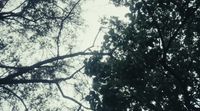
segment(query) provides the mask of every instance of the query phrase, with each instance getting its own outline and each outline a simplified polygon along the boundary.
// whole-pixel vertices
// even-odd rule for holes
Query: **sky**
[[[82,6],[82,11],[83,9],[82,16],[85,21],[84,20],[86,27],[85,26],[84,30],[80,31],[80,35],[78,39],[78,47],[81,49],[79,50],[84,49],[90,46],[91,46],[92,43],[95,37],[98,32],[100,27],[102,26],[100,22],[101,18],[105,17],[108,18],[111,16],[116,16],[123,20],[124,19],[126,19],[124,15],[128,12],[128,8],[124,7],[117,7],[113,5],[110,1],[111,0],[87,0]],[[98,36],[97,40],[95,44],[95,46],[100,47],[103,40],[103,36],[105,32],[106,31],[101,31],[99,35]]]

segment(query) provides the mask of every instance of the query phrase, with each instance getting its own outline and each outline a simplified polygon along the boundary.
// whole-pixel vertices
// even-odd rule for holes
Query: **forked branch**
[[[62,90],[59,84],[58,83],[56,84],[60,92],[63,97],[70,100],[74,102],[80,106],[86,109],[91,110],[91,108],[85,106],[78,101],[71,97],[65,95]]]

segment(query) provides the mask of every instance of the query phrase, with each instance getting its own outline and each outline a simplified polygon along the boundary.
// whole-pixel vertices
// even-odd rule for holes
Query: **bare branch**
[[[100,27],[93,41],[92,45],[83,51],[83,52],[87,52],[85,51],[92,49],[90,48],[94,47],[96,41],[100,32],[101,32],[102,28],[103,27]]]
[[[0,68],[11,69],[22,69],[27,67],[21,67],[11,66],[5,65],[0,63]]]
[[[77,70],[70,76],[63,79],[63,81],[73,78],[75,75],[76,74],[82,70],[82,69],[86,67],[85,66],[84,64],[82,67]]]
[[[91,108],[85,106],[78,101],[71,97],[65,95],[62,90],[59,84],[58,83],[56,84],[60,92],[63,97],[70,100],[74,102],[80,106],[81,106],[86,109],[91,110]]]
[[[28,111],[28,109],[25,103],[21,97],[20,97],[10,89],[6,87],[2,86],[0,86],[1,87],[11,93],[12,95],[16,97],[21,101],[25,108],[25,111]]]
[[[82,106],[78,106],[80,107],[76,110],[79,111],[80,111]]]
[[[12,10],[10,11],[12,12],[16,10],[22,6],[22,5],[26,3],[26,0],[24,0],[21,4]]]
[[[60,27],[57,38],[57,56],[59,56],[59,48],[60,46],[59,47],[60,42],[60,38],[64,25],[65,20],[68,18],[69,18],[69,17],[72,13],[75,8],[79,3],[81,0],[78,0],[74,5],[68,14],[63,18],[61,22]]]

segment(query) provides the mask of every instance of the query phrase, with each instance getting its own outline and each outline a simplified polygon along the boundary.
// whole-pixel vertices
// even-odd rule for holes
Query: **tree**
[[[73,62],[76,57],[99,54],[106,55],[106,53],[101,53],[88,51],[90,48],[80,52],[75,52],[72,50],[76,36],[74,30],[80,28],[82,21],[80,17],[81,12],[80,7],[81,0],[20,0],[16,1],[4,0],[0,0],[0,24],[1,26],[0,33],[0,91],[1,95],[0,100],[0,107],[5,109],[0,109],[1,110],[10,110],[14,111],[19,110],[44,111],[55,110],[66,110],[63,104],[53,104],[63,100],[60,96],[72,101],[76,104],[72,110],[90,109],[74,98],[66,95],[63,86],[66,86],[68,80],[72,80],[77,89],[81,87],[84,92],[84,88],[76,84],[84,83],[84,81],[76,80],[76,74],[80,72],[85,66],[78,65],[75,67]],[[80,66],[82,68],[76,68]]]
[[[86,98],[90,102],[92,110],[101,111],[124,111],[128,110],[139,111],[147,110],[158,111],[195,111],[200,110],[200,90],[199,92],[200,84],[200,49],[199,51],[200,43],[200,31],[198,26],[200,25],[200,0],[125,0],[112,1],[117,5],[124,5],[130,8],[130,12],[125,16],[128,16],[130,20],[128,24],[121,21],[116,18],[110,19],[110,30],[105,36],[105,41],[101,52],[108,52],[112,54],[106,58],[99,55],[95,55],[85,62],[86,66],[85,73],[94,78],[93,83],[93,89]]]

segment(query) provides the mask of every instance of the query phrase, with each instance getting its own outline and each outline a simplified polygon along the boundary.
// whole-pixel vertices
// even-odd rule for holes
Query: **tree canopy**
[[[124,5],[130,8],[130,12],[125,15],[130,19],[129,23],[124,23],[116,18],[110,19],[109,31],[105,36],[104,44],[101,51],[111,54],[107,57],[99,55],[93,56],[85,62],[86,66],[85,73],[91,77],[93,77],[93,89],[86,98],[90,102],[92,110],[99,111],[141,111],[145,110],[156,111],[196,111],[200,110],[200,50],[200,31],[199,27],[200,23],[200,0],[112,0],[117,5]]]

